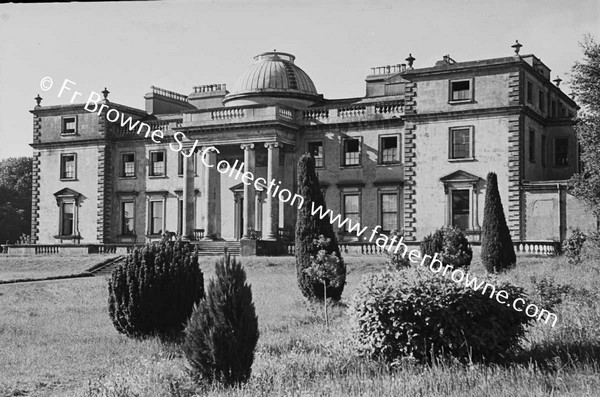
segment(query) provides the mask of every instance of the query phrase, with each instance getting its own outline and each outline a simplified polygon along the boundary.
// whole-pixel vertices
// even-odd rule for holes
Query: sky
[[[294,54],[298,65],[311,77],[319,92],[327,98],[359,97],[365,94],[365,79],[371,67],[402,63],[410,52],[416,58],[414,68],[431,66],[446,53],[458,62],[513,55],[512,45],[518,39],[523,46],[521,54],[536,54],[552,71],[552,80],[557,75],[564,79],[562,88],[569,94],[568,73],[574,62],[583,56],[579,43],[587,32],[600,41],[600,1],[516,0],[492,1],[442,0],[301,1],[240,0],[236,1],[176,1],[18,4],[0,4],[0,158],[31,155],[33,98],[38,94],[43,98],[42,105],[68,104],[69,96],[57,97],[64,79],[72,81],[85,98],[93,91],[99,92],[108,87],[110,101],[144,109],[144,96],[153,85],[188,95],[195,85],[225,83],[231,86],[261,52],[276,50]],[[54,85],[47,91],[41,90],[40,81],[51,76]]]

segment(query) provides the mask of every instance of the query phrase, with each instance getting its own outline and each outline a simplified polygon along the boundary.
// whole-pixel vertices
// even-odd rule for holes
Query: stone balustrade
[[[364,116],[366,112],[366,106],[362,106],[358,105],[360,106],[354,106],[344,107],[338,108],[337,113],[339,118],[356,117],[360,117]]]
[[[225,109],[215,110],[211,111],[211,119],[214,120],[232,119],[237,118],[242,118],[246,115],[243,108],[223,108]]]
[[[398,102],[380,103],[375,104],[375,113],[378,114],[396,114],[403,113],[404,111],[404,103],[400,101],[396,101]]]
[[[188,97],[185,95],[158,87],[154,86],[151,86],[152,92],[154,94],[160,95],[169,98],[184,102],[188,102]]]
[[[303,111],[303,119],[307,120],[312,119],[325,119],[329,117],[329,109],[323,108],[319,108],[321,109],[311,109]]]
[[[194,89],[194,93],[204,93],[221,91],[225,91],[226,89],[226,84],[210,84],[208,85],[204,85],[194,86],[193,89]]]

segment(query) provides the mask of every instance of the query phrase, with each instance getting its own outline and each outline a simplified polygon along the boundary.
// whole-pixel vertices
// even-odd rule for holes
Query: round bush
[[[433,357],[454,357],[464,362],[475,361],[502,361],[517,351],[526,329],[532,320],[523,313],[490,298],[490,287],[482,294],[483,287],[477,291],[462,284],[456,283],[443,276],[433,274],[427,269],[419,267],[393,272],[384,272],[366,277],[352,300],[351,311],[357,324],[356,336],[363,352],[373,358],[393,361],[403,357],[411,357],[424,362],[431,361]],[[484,281],[496,286],[496,291],[502,289],[508,293],[507,303],[524,296],[523,289],[505,282],[499,283],[494,279],[487,277]]]
[[[421,251],[422,255],[429,255],[432,257],[439,252],[438,258],[446,264],[458,268],[469,268],[472,258],[472,250],[467,239],[462,231],[455,227],[451,226],[449,227],[444,227],[425,237],[421,243]]]
[[[158,336],[164,339],[177,337],[181,332],[195,305],[204,294],[203,283],[203,275],[198,263],[197,255],[189,245],[179,242],[164,242],[149,244],[142,248],[137,248],[129,254],[124,264],[119,265],[112,273],[108,283],[109,295],[109,314],[114,325],[119,332],[134,338]]]
[[[390,271],[401,270],[407,268],[411,266],[411,264],[407,256],[404,256],[399,253],[390,252],[386,250],[386,269]]]

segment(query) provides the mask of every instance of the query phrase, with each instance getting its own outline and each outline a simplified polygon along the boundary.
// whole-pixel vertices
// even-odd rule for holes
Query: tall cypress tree
[[[515,266],[516,262],[516,255],[505,217],[497,184],[497,177],[495,173],[491,172],[487,174],[487,181],[483,224],[482,231],[481,258],[484,265],[488,272],[495,273],[504,271]]]
[[[298,194],[303,197],[304,203],[298,210],[295,236],[296,266],[298,282],[302,294],[309,299],[324,300],[324,289],[323,284],[310,277],[304,270],[311,266],[312,261],[311,257],[316,257],[320,249],[324,249],[329,254],[334,253],[339,259],[340,268],[338,274],[341,274],[342,281],[339,286],[327,286],[327,297],[336,300],[340,299],[344,288],[346,272],[346,267],[341,257],[337,240],[328,216],[320,220],[319,211],[313,216],[312,209],[321,206],[323,212],[327,211],[315,168],[314,158],[308,154],[304,154],[299,160],[297,172],[298,180]],[[322,234],[330,242],[324,247],[317,243]]]

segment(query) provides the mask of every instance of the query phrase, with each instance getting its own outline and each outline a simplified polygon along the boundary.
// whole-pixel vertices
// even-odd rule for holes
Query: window
[[[535,132],[532,128],[529,131],[529,161],[533,163],[535,162]]]
[[[545,111],[544,92],[540,89],[538,93],[538,106],[540,111],[543,112]]]
[[[395,192],[391,193],[384,193],[380,194],[380,207],[381,215],[380,213],[382,231],[386,232],[390,232],[394,230],[398,230],[398,193]]]
[[[178,154],[178,175],[181,176],[184,174],[184,164],[185,158],[182,153],[182,151],[179,151]]]
[[[380,138],[380,164],[391,164],[400,162],[399,141],[399,136],[385,136]]]
[[[450,101],[467,101],[472,100],[471,80],[459,80],[455,81],[450,81]]]
[[[161,201],[150,201],[150,235],[158,235],[162,234],[163,224],[163,207],[164,203],[161,199]]]
[[[126,153],[122,155],[122,176],[125,177],[134,177],[135,175],[135,155],[132,153]]]
[[[546,136],[544,135],[542,135],[541,140],[541,163],[544,168],[546,165],[546,144],[547,146],[546,140]]]
[[[533,84],[532,82],[528,80],[527,83],[527,102],[529,103],[533,103]]]
[[[360,139],[345,139],[343,142],[343,165],[346,166],[360,165]]]
[[[77,120],[75,116],[66,116],[62,118],[62,121],[61,134],[67,135],[70,134],[74,134],[76,133],[77,125]]]
[[[74,180],[76,177],[76,154],[61,154],[61,160],[60,179],[65,180]]]
[[[554,166],[568,166],[568,162],[569,138],[555,138],[555,151],[554,155],[555,161]]]
[[[165,176],[165,151],[155,151],[150,153],[151,166],[150,175],[153,176]]]
[[[61,218],[60,235],[67,236],[73,235],[74,229],[74,208],[75,204],[71,202],[71,203],[66,202],[62,203],[61,210]]]
[[[452,212],[451,217],[452,221],[452,225],[463,230],[467,230],[469,225],[470,207],[470,190],[464,189],[459,190],[452,190],[451,194]]]
[[[321,168],[324,167],[324,159],[323,146],[323,142],[308,142],[308,153],[312,155],[315,161],[315,167]]]
[[[352,226],[360,223],[360,195],[356,193],[350,194],[343,194],[343,215],[344,219],[348,219],[350,222],[347,222],[344,226],[344,231],[348,231],[348,226],[351,222],[351,227]]]
[[[450,128],[450,142],[449,159],[469,159],[473,158],[472,141],[472,127],[461,127],[459,128]]]
[[[121,235],[134,235],[134,202],[121,202]]]

